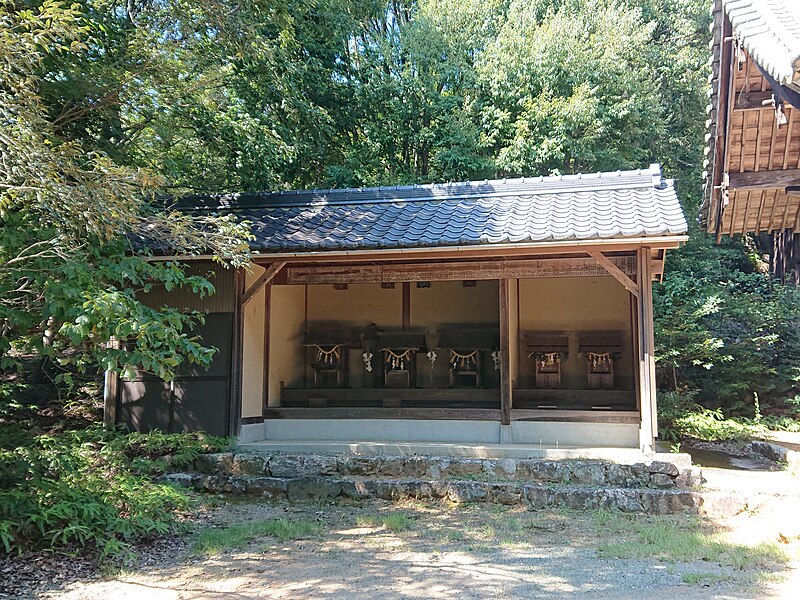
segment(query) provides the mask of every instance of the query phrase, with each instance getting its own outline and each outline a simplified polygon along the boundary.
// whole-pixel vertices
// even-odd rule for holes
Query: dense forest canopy
[[[668,256],[666,281],[655,290],[660,387],[694,393],[705,402],[743,411],[756,392],[764,398],[794,396],[800,347],[797,292],[768,279],[751,239],[716,245],[693,224],[700,199],[707,80],[709,0],[87,0],[67,4],[50,0],[0,0],[0,149],[3,153],[0,195],[0,317],[3,353],[14,347],[54,353],[83,347],[84,364],[121,368],[138,364],[167,377],[181,356],[201,362],[208,357],[184,330],[191,316],[152,311],[138,304],[130,290],[162,282],[208,291],[208,283],[185,277],[175,263],[147,263],[130,254],[129,239],[153,234],[190,253],[205,242],[225,262],[247,260],[240,232],[231,222],[192,223],[148,208],[155,193],[361,186],[639,168],[656,161],[676,180],[692,231],[689,246]],[[120,355],[98,343],[110,335],[139,337],[139,355]]]

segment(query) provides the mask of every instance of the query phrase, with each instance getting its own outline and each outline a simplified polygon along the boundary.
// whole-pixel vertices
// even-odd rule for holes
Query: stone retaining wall
[[[233,475],[213,475],[178,473],[166,475],[163,480],[202,491],[237,494],[249,494],[292,501],[342,498],[355,499],[379,498],[389,500],[413,499],[424,500],[444,499],[456,503],[478,502],[511,505],[521,504],[536,509],[559,507],[584,510],[595,509],[615,509],[625,512],[641,512],[652,514],[698,513],[701,503],[700,495],[696,492],[676,489],[667,490],[661,489],[608,488],[533,483],[447,480],[345,478],[337,477],[309,477],[291,478]]]
[[[200,474],[240,477],[267,477],[288,479],[315,477],[378,477],[443,480],[461,478],[492,481],[511,481],[566,485],[626,488],[694,489],[703,482],[699,467],[680,468],[673,463],[662,461],[653,461],[649,463],[620,464],[598,461],[450,458],[423,456],[383,456],[296,454],[220,453],[202,455],[195,460],[194,470]]]

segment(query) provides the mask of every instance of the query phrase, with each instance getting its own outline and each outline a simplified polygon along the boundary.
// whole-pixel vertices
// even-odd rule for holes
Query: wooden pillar
[[[115,371],[105,370],[104,391],[104,418],[103,423],[105,429],[113,429],[116,424],[117,418],[117,406],[119,398],[119,387],[120,375]]]
[[[228,422],[229,422],[228,434],[232,436],[239,436],[241,424],[242,399],[241,395],[242,383],[243,302],[245,279],[245,274],[242,268],[237,268],[234,273],[234,289],[235,297],[233,321],[232,359],[229,408]]]
[[[642,248],[637,251],[637,275],[639,290],[637,305],[639,384],[640,434],[640,448],[644,450],[652,450],[654,446],[654,440],[657,428],[655,371],[652,292],[652,270],[650,252],[650,248]]]
[[[498,279],[499,293],[499,322],[500,356],[499,374],[500,378],[500,397],[501,425],[510,425],[511,420],[512,396],[511,374],[509,356],[509,336],[510,332],[509,309],[509,287],[507,279]]]
[[[403,331],[408,331],[411,326],[411,282],[402,282],[402,327]]]
[[[264,348],[263,367],[262,402],[262,415],[266,414],[266,409],[268,408],[269,392],[270,346],[271,310],[272,282],[265,285],[264,326]]]

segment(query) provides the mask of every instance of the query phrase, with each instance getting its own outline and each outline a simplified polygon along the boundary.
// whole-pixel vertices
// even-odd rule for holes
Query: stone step
[[[661,460],[628,464],[620,464],[597,460],[483,459],[455,457],[355,455],[236,453],[203,454],[195,460],[194,470],[201,474],[240,477],[268,477],[290,479],[316,477],[355,477],[445,480],[454,479],[466,479],[489,482],[506,481],[567,485],[626,488],[695,489],[702,483],[702,475],[698,467],[681,466]]]
[[[541,509],[558,507],[582,510],[604,509],[635,513],[659,514],[698,513],[702,502],[699,492],[678,489],[649,489],[602,487],[495,481],[409,479],[378,479],[363,477],[288,477],[221,475],[210,475],[195,473],[174,473],[163,476],[162,480],[198,490],[217,493],[246,494],[289,501],[376,498],[395,501],[404,499],[427,500],[444,500],[456,503],[494,503],[506,505],[523,505],[533,509]]]

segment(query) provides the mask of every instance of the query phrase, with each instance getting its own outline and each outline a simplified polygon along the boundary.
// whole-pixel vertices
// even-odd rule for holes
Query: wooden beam
[[[401,408],[364,407],[360,408],[337,407],[333,408],[268,408],[264,417],[272,419],[390,419],[459,420],[471,419],[478,420],[497,420],[500,411],[495,409],[451,408]],[[511,420],[554,422],[596,423],[623,423],[634,424],[638,422],[639,416],[635,411],[612,410],[563,410],[541,409],[514,409],[511,413]]]
[[[784,170],[775,170],[741,173],[731,173],[729,176],[729,188],[739,190],[782,188],[792,185],[800,185],[800,169],[786,169]]]
[[[772,90],[762,91],[741,92],[736,95],[733,107],[733,111],[760,110],[766,108],[771,108]]]
[[[264,285],[272,281],[275,277],[285,265],[286,261],[280,261],[271,264],[244,293],[242,299],[242,305],[245,305],[260,289]]]
[[[510,350],[509,287],[507,279],[500,279],[498,283],[499,293],[499,327],[500,347],[499,351],[500,359],[499,364],[501,425],[510,425],[511,419],[511,410],[513,404],[509,355]]]
[[[584,257],[580,258],[474,261],[439,263],[418,263],[371,265],[308,265],[287,267],[287,284],[371,283],[433,281],[516,279],[528,279],[544,277],[608,276],[607,270],[593,259]],[[635,256],[604,257],[624,274],[634,274],[636,267]]]
[[[588,254],[633,295],[638,297],[639,291],[637,284],[606,256],[600,252],[596,251],[590,251]]]

